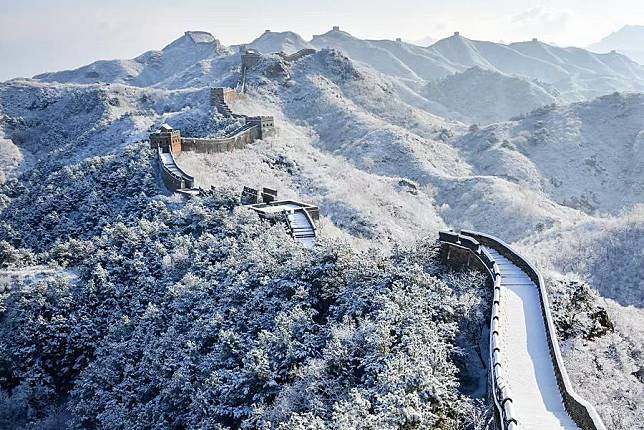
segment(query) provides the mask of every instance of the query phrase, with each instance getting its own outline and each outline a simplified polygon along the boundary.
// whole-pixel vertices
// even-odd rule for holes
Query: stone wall
[[[257,64],[261,59],[261,54],[254,50],[247,50],[241,54],[241,58],[242,68],[251,68]]]
[[[461,265],[465,264],[470,265],[471,260],[478,260],[480,267],[486,268],[494,285],[495,293],[490,330],[491,335],[490,344],[491,383],[495,403],[497,407],[497,418],[501,417],[500,426],[510,428],[511,424],[505,406],[512,403],[510,393],[498,389],[503,387],[501,380],[496,381],[496,369],[498,357],[494,352],[495,316],[500,310],[496,297],[497,271],[497,265],[481,245],[493,248],[526,273],[538,288],[542,314],[544,319],[550,354],[556,378],[567,412],[580,428],[584,430],[605,430],[605,426],[593,406],[576,394],[568,377],[559,348],[546,290],[542,276],[530,262],[515,251],[508,245],[495,237],[472,231],[463,231],[459,234],[450,231],[440,233],[440,240],[446,248],[442,251],[451,264]],[[498,361],[499,366],[503,365]]]
[[[177,191],[183,189],[192,189],[194,186],[194,178],[183,171],[177,164],[172,152],[164,152],[162,148],[158,146],[157,151],[157,155],[161,172],[161,175],[164,183],[167,188],[172,191]]]
[[[182,145],[183,151],[193,151],[199,153],[217,153],[230,152],[238,149],[242,149],[246,147],[246,145],[253,143],[256,139],[260,138],[260,132],[259,128],[255,126],[251,126],[245,130],[231,137],[219,138],[205,139],[197,138],[182,138]]]
[[[274,134],[274,118],[271,116],[258,116],[254,117],[246,117],[246,123],[253,126],[257,127],[259,131],[257,139],[263,139],[268,136]]]
[[[157,148],[161,148],[165,152],[171,152],[177,156],[181,151],[181,136],[179,130],[170,130],[168,131],[160,131],[156,133],[152,133],[150,136],[150,147],[153,149]]]

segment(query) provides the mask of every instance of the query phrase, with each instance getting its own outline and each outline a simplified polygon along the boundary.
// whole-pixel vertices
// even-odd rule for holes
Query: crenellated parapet
[[[259,61],[261,54],[243,49],[242,55],[242,76],[237,89],[216,87],[210,89],[210,104],[220,114],[227,117],[244,119],[245,124],[223,137],[213,138],[204,138],[182,137],[180,132],[165,124],[156,132],[150,134],[150,146],[156,149],[162,176],[164,183],[169,190],[189,195],[200,194],[203,190],[196,188],[194,179],[179,167],[174,156],[185,150],[200,153],[223,153],[245,148],[248,145],[274,134],[274,118],[270,116],[248,116],[233,113],[228,103],[237,100],[245,90],[245,71]],[[291,200],[277,201],[277,190],[264,187],[261,191],[245,186],[241,198],[241,203],[248,206],[261,216],[270,219],[275,219],[274,215],[283,220],[292,237],[307,246],[313,246],[316,235],[315,221],[319,219],[319,210],[316,206]]]
[[[241,198],[242,203],[246,202],[250,208],[259,214],[262,218],[269,219],[274,219],[276,215],[283,220],[289,233],[292,237],[306,246],[313,246],[317,234],[317,227],[315,222],[319,220],[319,207],[310,204],[293,200],[279,200],[277,194],[277,190],[265,187],[260,191],[248,187],[244,187]]]
[[[284,60],[288,62],[293,62],[298,60],[306,56],[314,54],[318,51],[317,50],[312,48],[304,48],[292,54],[288,55],[282,52],[279,52],[278,55]]]
[[[494,289],[490,326],[488,366],[489,370],[490,394],[494,402],[498,427],[504,430],[512,430],[537,425],[541,428],[579,428],[583,430],[605,430],[605,426],[593,406],[578,395],[574,390],[567,374],[559,348],[544,281],[538,270],[525,258],[504,242],[492,236],[472,231],[454,232],[450,230],[439,233],[444,261],[453,266],[478,266],[487,274]],[[534,375],[534,381],[528,375]]]

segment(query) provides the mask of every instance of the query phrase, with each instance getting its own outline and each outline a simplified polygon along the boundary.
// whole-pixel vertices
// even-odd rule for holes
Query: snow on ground
[[[626,306],[630,305],[644,307],[644,282],[641,263],[644,257],[644,207],[640,205],[632,210],[618,216],[603,218],[587,218],[582,222],[544,231],[520,243],[520,247],[541,267],[564,273],[571,272],[583,274],[603,297],[611,298]]]
[[[511,46],[449,38],[427,49],[394,41],[362,41],[339,31],[313,39],[318,47],[333,44],[362,63],[355,62],[337,52],[325,50],[288,65],[268,56],[249,77],[250,94],[231,104],[235,113],[275,115],[277,135],[233,153],[208,155],[184,153],[177,158],[180,165],[197,178],[198,185],[230,187],[240,191],[243,185],[276,187],[282,196],[319,204],[322,216],[321,235],[344,238],[358,247],[385,246],[431,236],[445,226],[477,228],[515,243],[544,270],[573,271],[589,278],[595,288],[618,302],[610,309],[637,319],[639,309],[623,310],[620,305],[640,303],[642,224],[637,207],[644,194],[644,106],[642,95],[612,95],[577,104],[543,108],[510,121],[468,131],[462,123],[436,116],[453,108],[421,95],[426,79],[461,72],[474,65],[507,75],[502,79],[532,92],[533,85],[513,80],[518,75],[528,79],[559,79],[556,84],[535,84],[548,93],[556,86],[566,100],[591,96],[593,91],[640,87],[640,69],[618,56],[589,56],[581,51],[552,49],[537,42]],[[0,148],[4,171],[30,166],[21,160],[17,147],[25,160],[49,157],[70,163],[94,155],[117,152],[130,143],[146,139],[149,132],[164,122],[180,129],[185,136],[217,136],[239,125],[214,114],[209,107],[209,85],[233,85],[239,75],[239,55],[198,34],[187,34],[167,47],[130,60],[97,63],[75,71],[44,75],[38,80],[15,80],[0,85],[1,126],[5,136]],[[620,366],[621,349],[605,344],[603,368],[611,365],[632,392],[631,364]],[[618,342],[638,343],[637,327],[623,323],[617,325]],[[485,111],[471,102],[468,114],[466,93],[457,98],[460,117]],[[593,346],[566,355],[592,363]],[[508,99],[508,115],[514,106],[517,115],[526,107]],[[586,379],[597,385],[601,379],[599,371]],[[582,369],[574,372],[577,382],[585,379]],[[486,100],[484,92],[473,92],[472,97]],[[642,358],[634,352],[629,353],[633,363]],[[446,79],[460,82],[467,73]]]
[[[642,348],[644,344],[644,308],[633,306],[623,306],[610,299],[604,299],[603,303],[615,327],[615,331],[590,342],[580,338],[575,338],[566,342],[562,348],[566,368],[578,394],[595,406],[609,429],[632,429],[641,428],[644,411],[644,366],[642,362],[644,355]]]
[[[581,101],[618,91],[644,91],[644,67],[617,53],[597,54],[581,49],[555,47],[536,41],[505,44],[471,40],[459,35],[443,39],[427,47],[391,40],[361,40],[344,31],[332,30],[307,42],[296,33],[267,31],[247,45],[264,53],[283,52],[290,53],[308,47],[337,49],[354,61],[388,77],[396,88],[409,93],[408,99],[415,106],[450,119],[488,123],[522,113],[532,108],[557,101]],[[233,86],[239,75],[239,46],[225,48],[210,32],[192,32],[186,33],[160,51],[149,51],[133,59],[99,61],[77,69],[38,75],[37,79],[50,82],[83,83],[116,83],[174,89],[213,85]],[[482,90],[468,91],[464,88],[451,89],[449,82],[472,86],[478,79],[465,72],[473,66],[497,75],[486,78],[488,85]],[[515,103],[494,101],[486,111],[485,102],[505,93]],[[422,91],[427,83],[433,91]],[[448,81],[438,81],[448,76]]]
[[[68,279],[73,280],[78,276],[71,271],[43,266],[28,266],[17,269],[0,269],[0,309],[4,308],[4,301],[11,290],[28,286],[33,286],[45,280],[61,276]]]
[[[499,327],[500,351],[502,358],[501,374],[511,390],[512,403],[519,428],[528,430],[551,429],[579,429],[565,409],[557,382],[550,354],[544,320],[542,315],[538,288],[525,273],[496,251],[489,249],[492,256],[500,267],[501,275],[500,316]]]
[[[0,135],[0,184],[4,183],[8,178],[16,176],[19,171],[24,169],[25,158],[23,153],[18,146],[13,143],[12,140],[3,138],[1,133]]]
[[[550,88],[546,85],[484,69],[477,66],[467,70],[427,84],[423,92],[426,98],[440,103],[450,111],[449,117],[459,119],[464,122],[469,123],[487,124],[507,120],[521,113],[526,113],[544,105],[548,105],[562,101],[557,91]]]
[[[250,43],[248,47],[256,50],[261,53],[268,54],[282,52],[289,55],[306,48],[312,48],[312,45],[305,41],[302,37],[295,33],[290,31],[282,32],[274,32],[268,30]]]
[[[413,182],[394,177],[383,177],[365,172],[352,166],[344,157],[326,153],[315,146],[316,136],[306,129],[292,125],[279,116],[276,120],[277,135],[232,153],[210,154],[182,153],[178,158],[179,165],[195,177],[198,184],[204,187],[214,186],[229,187],[240,191],[244,185],[255,187],[267,186],[278,190],[281,198],[291,198],[319,205],[322,217],[321,231],[323,235],[348,238],[359,246],[366,246],[373,241],[389,243],[393,240],[411,240],[419,234],[435,235],[444,225],[433,209],[431,196]],[[260,105],[247,101],[234,104],[235,111],[252,110],[257,113],[265,113]],[[241,108],[242,103],[246,105],[246,109]]]
[[[630,95],[614,94],[587,102],[540,109],[516,121],[493,125],[471,133],[458,140],[456,144],[477,173],[505,177],[517,183],[539,191],[560,204],[592,214],[610,213],[615,214],[642,201],[644,193],[644,148],[642,134],[644,127],[644,96],[637,94]]]

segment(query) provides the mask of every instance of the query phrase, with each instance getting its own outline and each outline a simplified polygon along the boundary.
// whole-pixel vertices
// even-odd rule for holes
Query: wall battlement
[[[181,138],[180,131],[174,129],[170,126],[164,123],[157,132],[151,134],[149,139],[151,148],[161,148],[165,152],[170,152],[177,155],[181,152]]]
[[[518,337],[525,336],[528,321],[532,321],[533,335],[537,337],[534,329],[543,331],[543,341],[547,347],[527,352],[537,360],[550,361],[552,374],[546,365],[539,373],[542,383],[534,384],[539,392],[526,396],[525,390],[519,398],[535,400],[554,397],[549,390],[556,389],[563,405],[563,411],[581,430],[606,430],[603,422],[592,405],[579,396],[574,390],[567,374],[560,352],[544,280],[535,266],[500,239],[481,233],[463,230],[459,233],[451,231],[440,231],[439,237],[444,258],[448,264],[459,266],[474,264],[489,275],[490,284],[494,289],[490,328],[488,359],[490,394],[495,404],[497,424],[503,430],[517,430],[522,419],[541,420],[546,419],[558,409],[556,404],[542,404],[543,411],[539,416],[539,408],[525,402],[519,404],[512,394],[515,389],[520,390],[530,381],[522,377],[521,386],[517,385],[511,390],[510,386],[513,381],[507,378],[518,373],[509,372],[513,361],[520,355],[513,346],[517,345],[519,350],[528,346],[521,342],[501,341],[502,337],[508,338],[511,333],[508,327],[516,327],[509,318],[516,314],[516,305],[524,312],[532,312],[532,316],[525,316],[525,327],[519,329],[524,332]],[[536,290],[535,298],[542,321],[536,321],[530,307],[519,301],[511,302],[512,294],[502,293],[511,285]],[[517,409],[524,410],[524,415],[514,413]],[[539,354],[545,351],[547,355],[545,359]],[[508,311],[514,306],[515,311]]]
[[[318,51],[312,48],[304,48],[290,55],[286,55],[285,53],[281,52],[277,54],[284,60],[288,62],[292,62],[296,61],[301,58],[315,53]]]
[[[197,195],[205,191],[195,188],[194,178],[182,170],[176,162],[174,155],[184,151],[193,151],[199,153],[222,153],[244,148],[258,139],[262,139],[274,133],[274,118],[270,116],[250,116],[234,114],[227,103],[237,100],[245,89],[245,75],[247,68],[257,63],[261,58],[261,54],[243,49],[242,57],[242,74],[237,89],[215,87],[210,89],[210,104],[217,112],[226,117],[244,118],[245,124],[222,138],[203,138],[181,137],[180,131],[164,124],[159,131],[150,134],[150,147],[156,150],[163,180],[168,189],[186,195]],[[292,237],[307,246],[313,246],[316,235],[316,227],[314,221],[319,219],[319,210],[316,206],[294,201],[277,201],[277,191],[264,187],[261,192],[245,186],[240,199],[243,205],[248,205],[261,216],[275,219],[268,214],[274,214],[283,219]],[[316,50],[303,50],[292,55],[300,58]]]

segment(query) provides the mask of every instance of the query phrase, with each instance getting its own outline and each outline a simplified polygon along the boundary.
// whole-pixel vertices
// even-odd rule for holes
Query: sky
[[[308,40],[312,35],[326,32],[335,24],[359,38],[392,39],[399,37],[411,41],[429,37],[439,39],[458,31],[464,36],[472,39],[509,42],[538,38],[543,41],[566,46],[587,46],[628,24],[644,24],[644,3],[640,0],[614,0],[610,2],[594,0],[567,0],[535,2],[530,0],[320,0],[172,0],[0,0],[0,81],[16,77],[26,77],[43,72],[74,68],[102,59],[131,58],[149,50],[162,48],[188,30],[206,30],[227,45],[249,42],[268,29],[275,31],[293,30]]]

